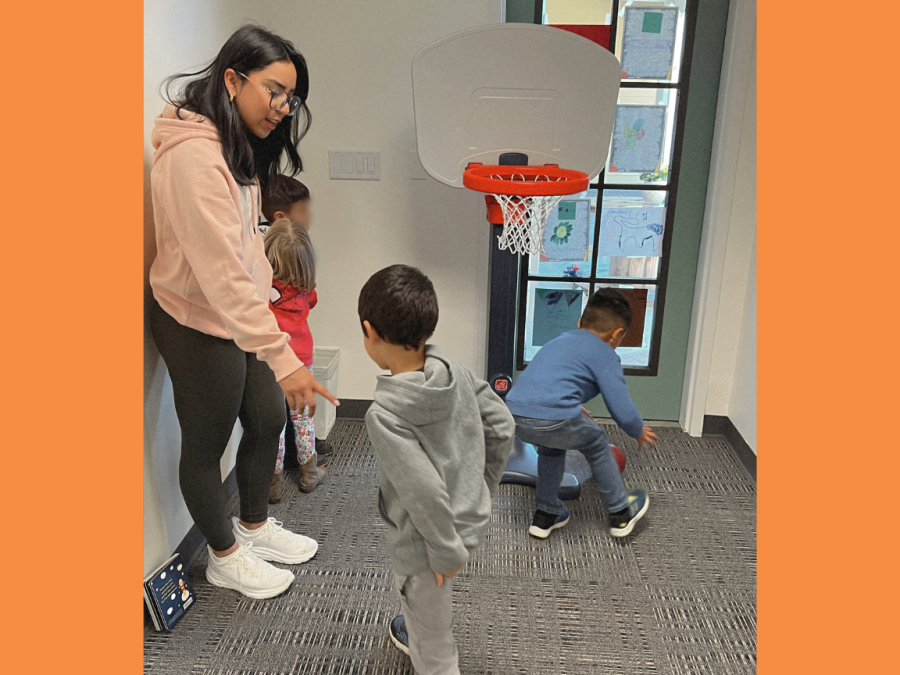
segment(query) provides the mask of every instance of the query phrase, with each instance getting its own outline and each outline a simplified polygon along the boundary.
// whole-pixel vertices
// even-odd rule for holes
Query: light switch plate
[[[329,150],[329,177],[333,180],[381,180],[381,170],[380,151],[363,151],[349,150],[345,151]]]

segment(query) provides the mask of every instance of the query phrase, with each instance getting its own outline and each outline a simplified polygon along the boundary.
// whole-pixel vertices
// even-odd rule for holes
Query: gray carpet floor
[[[692,438],[677,429],[660,429],[658,449],[639,454],[618,428],[609,427],[610,440],[627,450],[626,487],[647,489],[651,508],[632,536],[620,541],[608,535],[605,510],[582,456],[570,452],[567,467],[586,483],[580,500],[566,503],[573,516],[568,526],[542,542],[526,534],[533,511],[533,489],[503,484],[485,542],[459,577],[454,590],[457,636],[462,674],[511,674],[732,675],[756,673],[756,486],[722,437]],[[321,546],[315,559],[293,568],[298,579],[284,595],[259,602],[205,582],[205,553],[189,573],[199,601],[171,633],[149,632],[145,639],[145,673],[156,675],[240,675],[300,673],[390,675],[412,674],[409,659],[390,644],[387,629],[400,606],[391,589],[390,566],[374,504],[377,483],[376,466],[362,421],[339,420],[328,438],[336,449],[328,481],[311,494],[301,494],[290,474],[284,500],[269,511],[291,529],[316,538]]]

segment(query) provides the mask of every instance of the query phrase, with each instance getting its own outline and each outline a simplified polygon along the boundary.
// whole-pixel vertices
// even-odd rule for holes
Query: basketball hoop
[[[589,176],[582,172],[560,168],[555,165],[533,166],[487,166],[473,163],[463,172],[463,185],[472,190],[486,193],[487,219],[493,224],[503,224],[503,230],[498,239],[499,248],[513,253],[538,254],[544,252],[543,236],[548,218],[562,196],[579,193],[589,189]]]

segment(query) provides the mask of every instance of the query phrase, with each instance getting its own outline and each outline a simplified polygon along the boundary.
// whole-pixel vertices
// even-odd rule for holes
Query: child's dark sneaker
[[[532,524],[528,531],[530,535],[541,539],[545,539],[550,535],[552,531],[563,527],[568,523],[570,516],[568,510],[563,509],[562,513],[558,515],[549,513],[541,510],[536,510],[534,515]]]
[[[615,513],[610,513],[610,532],[613,537],[624,537],[631,533],[636,523],[644,516],[648,509],[649,505],[649,499],[643,490],[635,490],[629,496],[629,503],[627,508]]]
[[[394,618],[390,625],[390,636],[392,641],[397,648],[405,654],[409,654],[409,644],[405,621],[404,617],[401,615]]]
[[[317,466],[323,466],[328,464],[332,458],[333,454],[333,448],[325,439],[315,439],[315,446],[317,457]]]

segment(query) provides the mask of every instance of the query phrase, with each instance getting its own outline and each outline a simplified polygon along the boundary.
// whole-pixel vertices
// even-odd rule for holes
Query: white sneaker
[[[280,569],[261,559],[256,555],[251,543],[240,543],[237,551],[225,558],[217,558],[210,547],[209,552],[209,560],[206,572],[207,580],[214,585],[235,590],[253,599],[264,599],[276,596],[287,590],[295,578],[293,573],[288,570]]]
[[[263,526],[255,530],[246,530],[239,522],[238,518],[233,519],[233,529],[238,542],[243,545],[252,542],[254,554],[263,560],[292,564],[297,564],[307,561],[315,555],[318,549],[318,545],[316,541],[308,537],[294,533],[285,529],[282,522],[278,521],[274,517],[269,517]]]

